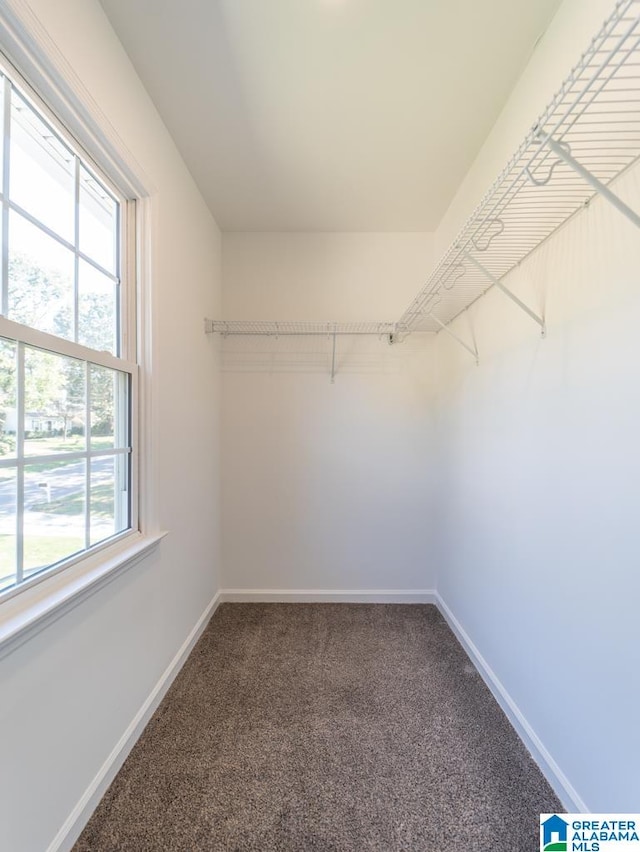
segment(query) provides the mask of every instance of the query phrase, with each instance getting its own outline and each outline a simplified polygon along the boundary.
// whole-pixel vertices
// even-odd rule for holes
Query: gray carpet
[[[216,852],[387,852],[532,852],[538,848],[538,813],[558,811],[561,806],[435,607],[431,606],[315,604],[225,604],[220,607],[175,682],[80,837],[74,852],[173,850]]]

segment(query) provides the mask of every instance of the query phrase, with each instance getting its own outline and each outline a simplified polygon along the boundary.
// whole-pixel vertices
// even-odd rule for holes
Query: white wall
[[[439,258],[453,241],[457,233],[521,143],[604,22],[614,9],[614,0],[564,0],[548,28],[539,41],[528,63],[499,116],[491,132],[458,190],[434,235],[436,253]]]
[[[424,358],[425,342],[413,337],[410,343],[392,347],[377,339],[339,341],[336,384],[329,382],[330,343],[327,339],[226,340],[223,382],[223,559],[225,588],[242,589],[405,590],[434,588],[435,564],[431,556],[433,533],[431,526],[433,418],[429,400],[433,385],[432,362]],[[419,287],[432,263],[431,236],[423,234],[224,234],[223,241],[224,318],[328,321],[394,320]]]
[[[375,341],[341,344],[336,385],[328,384],[327,342],[227,343],[223,381],[224,586],[236,588],[432,588],[438,563],[440,592],[591,810],[637,810],[639,745],[635,709],[638,705],[637,548],[633,533],[638,496],[638,268],[638,236],[619,215],[596,203],[522,269],[512,285],[527,299],[544,299],[550,334],[541,342],[532,323],[498,293],[488,295],[471,311],[482,359],[478,369],[443,334],[438,337],[439,406],[434,420],[431,346],[418,341],[396,349]],[[218,392],[215,343],[201,335],[202,316],[219,316],[219,233],[95,0],[31,0],[31,5],[156,186],[155,261],[154,421],[157,425],[159,523],[171,531],[157,552],[0,662],[0,726],[4,732],[0,786],[0,846],[16,852],[45,850],[214,594],[219,581]],[[392,319],[400,313],[432,267],[432,240],[426,235],[229,235],[224,236],[224,317],[267,319]],[[446,245],[606,14],[609,0],[566,0],[436,236],[441,247]],[[626,178],[624,192],[640,208],[638,174]]]
[[[32,8],[155,186],[153,250],[153,416],[157,455],[156,500],[159,526],[170,531],[155,553],[0,662],[0,728],[2,735],[0,782],[0,848],[14,852],[41,852],[46,849],[214,596],[219,578],[219,381],[215,343],[203,335],[202,317],[219,313],[220,233],[96,0],[31,0]]]
[[[638,449],[640,336],[640,245],[637,229],[603,201],[595,201],[505,282],[526,301],[545,310],[549,336],[542,341],[535,325],[499,292],[493,290],[452,326],[462,335],[474,330],[480,354],[480,367],[443,335],[438,336],[440,484],[438,510],[440,536],[438,590],[576,792],[571,805],[598,811],[635,811],[640,799],[640,736],[637,723],[640,688],[638,603],[640,596],[637,520],[640,503],[640,453]],[[523,111],[531,106],[529,124],[611,8],[611,3],[569,1],[563,6],[442,225],[438,241],[443,244],[478,199],[477,186],[488,187],[497,170],[493,165],[517,145],[524,131]],[[617,191],[640,211],[640,174],[637,169],[618,184]]]

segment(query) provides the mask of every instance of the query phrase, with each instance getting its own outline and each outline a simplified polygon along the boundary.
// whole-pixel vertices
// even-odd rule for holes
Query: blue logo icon
[[[567,852],[567,843],[568,823],[558,815],[554,815],[541,823],[542,842],[541,849],[545,852]]]

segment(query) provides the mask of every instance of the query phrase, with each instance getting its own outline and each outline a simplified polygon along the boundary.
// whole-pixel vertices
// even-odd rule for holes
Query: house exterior
[[[64,431],[65,425],[65,418],[59,415],[44,411],[33,411],[25,413],[25,431],[33,433],[54,434],[59,431]],[[10,434],[17,432],[17,416],[15,407],[4,411],[4,421],[2,424],[2,432]]]

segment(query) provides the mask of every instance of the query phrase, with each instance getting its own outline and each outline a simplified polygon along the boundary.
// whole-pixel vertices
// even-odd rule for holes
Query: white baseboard
[[[436,593],[436,605],[477,669],[511,724],[568,812],[581,813],[590,813],[589,809],[569,781],[524,716],[517,705],[439,593]]]
[[[460,642],[522,741],[569,812],[589,813],[589,809],[564,774],[469,636],[441,596],[434,590],[296,590],[225,589],[216,594],[92,781],[49,846],[47,852],[69,852],[102,797],[115,777],[144,728],[159,705],[215,611],[221,602],[317,602],[435,604]]]
[[[299,590],[284,589],[280,590],[268,589],[223,589],[220,594],[222,602],[246,602],[280,603],[284,602],[299,603],[307,602],[314,603],[379,603],[436,604],[436,591],[431,589],[411,590]]]
[[[73,846],[97,805],[113,780],[148,722],[159,705],[221,601],[221,595],[219,591],[214,597],[165,671],[123,734],[49,846],[47,852],[68,852]]]

